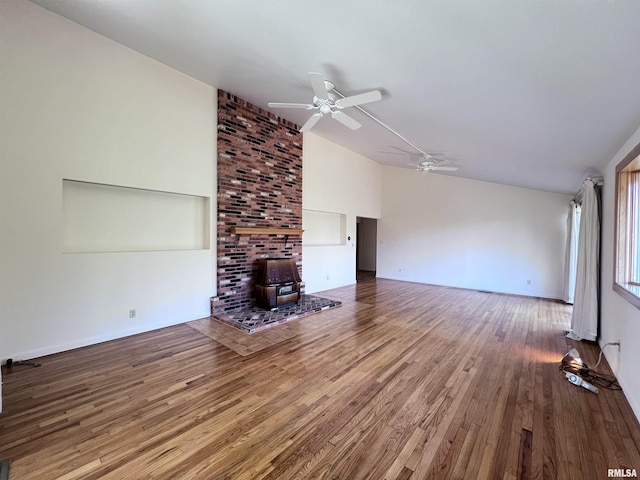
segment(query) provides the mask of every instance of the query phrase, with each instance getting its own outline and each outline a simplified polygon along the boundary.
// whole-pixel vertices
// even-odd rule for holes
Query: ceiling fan
[[[356,106],[380,100],[382,96],[379,90],[375,90],[347,97],[339,98],[332,92],[336,91],[333,83],[324,79],[322,73],[310,72],[309,76],[314,95],[313,100],[311,104],[294,103],[285,103],[269,102],[268,106],[274,108],[303,108],[309,110],[316,110],[317,112],[312,115],[300,129],[300,133],[310,130],[324,115],[329,115],[334,119],[351,129],[355,130],[361,127],[360,123],[342,111],[345,108]]]
[[[455,166],[446,166],[453,162],[453,160],[448,153],[438,153],[434,152],[430,153],[425,152],[415,146],[417,152],[413,152],[394,146],[390,146],[398,152],[382,152],[389,154],[397,154],[408,155],[413,160],[419,163],[408,165],[415,167],[415,169],[424,173],[435,171],[455,171],[459,168]]]
[[[458,167],[452,166],[448,166],[451,162],[451,160],[447,159],[438,160],[435,154],[433,155],[425,153],[421,155],[422,161],[417,164],[409,164],[415,168],[415,170],[421,171],[425,173],[433,171],[454,171],[458,170]]]

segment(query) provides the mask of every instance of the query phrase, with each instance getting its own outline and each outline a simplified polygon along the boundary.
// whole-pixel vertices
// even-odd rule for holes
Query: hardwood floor
[[[588,364],[596,364],[598,347],[565,339],[562,332],[568,327],[570,308],[558,302],[369,278],[352,286],[321,293],[343,301],[343,306],[250,335],[206,319],[38,359],[41,367],[16,366],[4,372],[4,413],[0,414],[0,459],[11,458],[10,479],[319,479],[604,479],[609,468],[640,468],[640,428],[621,391],[603,390],[597,395],[570,384],[557,369],[561,358],[574,345]]]

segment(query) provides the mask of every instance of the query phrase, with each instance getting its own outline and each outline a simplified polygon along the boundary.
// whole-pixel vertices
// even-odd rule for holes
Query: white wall
[[[0,360],[29,358],[207,316],[210,296],[215,293],[215,254],[211,248],[185,251],[62,254],[62,178],[211,197],[211,208],[215,213],[215,152],[216,92],[212,88],[28,2],[20,0],[0,1],[1,86],[0,91],[0,266]],[[129,309],[137,308],[137,317],[129,319]]]
[[[556,298],[562,298],[563,261],[569,196],[435,174],[423,175],[411,170],[392,167],[383,167],[383,205],[382,218],[378,223],[378,243],[377,276],[424,283],[507,293]]]
[[[345,245],[335,246],[303,246],[303,278],[306,293],[310,293],[355,283],[356,279],[356,216],[380,218],[381,210],[381,166],[375,162],[328,141],[317,135],[306,131],[304,135],[303,150],[303,209],[346,214],[346,235],[350,238]]]
[[[599,341],[600,345],[610,342],[621,341],[620,351],[614,346],[605,347],[605,354],[609,363],[623,388],[625,394],[635,413],[636,417],[640,419],[640,375],[638,375],[637,367],[640,361],[640,311],[612,290],[613,280],[614,258],[614,216],[615,194],[615,167],[636,144],[640,143],[640,129],[638,129],[609,163],[605,170],[603,192],[601,279],[602,297],[600,335]]]

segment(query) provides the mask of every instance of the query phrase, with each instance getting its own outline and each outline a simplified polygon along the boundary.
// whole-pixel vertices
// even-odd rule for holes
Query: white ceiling
[[[39,4],[116,41],[213,86],[225,90],[266,109],[268,101],[310,103],[313,96],[307,72],[322,72],[345,96],[380,88],[383,99],[362,107],[423,150],[449,153],[458,160],[458,176],[557,192],[574,193],[587,175],[599,173],[640,124],[640,0],[245,0],[35,0]],[[412,148],[356,109],[344,110],[364,125],[355,132],[328,118],[323,118],[312,131],[380,163],[406,167],[415,161],[407,155],[387,154],[393,146],[408,150]],[[311,113],[306,110],[271,110],[301,126]]]

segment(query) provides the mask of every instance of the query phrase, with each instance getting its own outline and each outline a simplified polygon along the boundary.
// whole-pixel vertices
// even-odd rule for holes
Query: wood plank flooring
[[[561,358],[574,345],[588,364],[596,364],[598,346],[568,341],[561,332],[568,327],[570,308],[558,302],[370,278],[353,286],[322,292],[323,296],[343,301],[343,306],[250,335],[206,319],[37,359],[41,367],[16,366],[4,372],[4,411],[0,416],[0,459],[11,458],[10,480],[85,479],[335,479],[608,479],[607,468],[640,468],[640,427],[621,391],[602,390],[598,396],[570,384],[557,369]],[[605,361],[599,370],[610,372]]]

